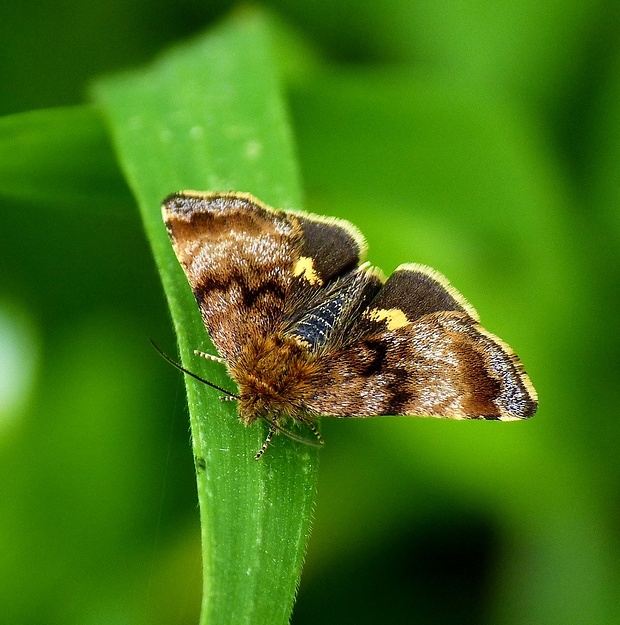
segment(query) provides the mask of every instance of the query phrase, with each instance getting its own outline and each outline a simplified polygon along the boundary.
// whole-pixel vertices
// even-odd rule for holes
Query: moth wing
[[[361,316],[354,339],[340,350],[327,352],[320,362],[323,376],[328,376],[329,384],[315,390],[309,409],[321,414],[338,416],[412,415],[465,419],[515,420],[532,416],[537,408],[537,395],[519,360],[510,347],[480,326],[475,311],[441,274],[420,265],[403,265],[394,272]]]
[[[294,269],[296,276],[304,277],[309,284],[313,285],[324,286],[330,281],[356,268],[364,259],[367,249],[367,245],[363,235],[355,226],[346,220],[298,211],[285,211],[288,216],[298,221],[302,231],[302,245],[299,258]]]
[[[448,281],[443,275],[431,268],[417,264],[403,264],[396,268],[373,300],[361,319],[359,329],[362,333],[371,334],[388,329],[394,329],[400,324],[411,323],[428,314],[445,311],[455,311],[465,313],[475,320],[479,321],[478,313],[467,301]]]
[[[277,329],[296,293],[321,288],[327,281],[359,264],[366,247],[362,235],[348,222],[289,211],[277,211],[265,205],[249,194],[185,191],[170,196],[163,201],[162,214],[177,257],[184,270],[199,306],[204,323],[217,349],[225,359],[235,361],[249,337],[265,336]]]

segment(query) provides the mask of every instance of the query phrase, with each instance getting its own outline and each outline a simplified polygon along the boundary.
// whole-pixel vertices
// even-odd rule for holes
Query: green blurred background
[[[620,7],[615,0],[380,2],[274,0],[266,3],[283,34],[280,52],[308,210],[348,218],[363,230],[370,244],[369,259],[389,273],[401,262],[422,262],[439,269],[476,306],[486,327],[511,344],[522,358],[540,395],[540,412],[528,423],[506,424],[394,418],[326,422],[314,526],[292,623],[437,623],[441,624],[620,623],[620,426],[617,417],[620,338],[616,328],[620,211]],[[200,604],[200,562],[198,516],[183,380],[155,355],[147,340],[175,345],[162,291],[129,191],[120,186],[104,198],[95,196],[78,206],[55,195],[49,202],[0,197],[0,623],[197,623]],[[0,11],[0,115],[88,101],[87,86],[100,75],[146,62],[167,46],[206,29],[236,6],[231,2],[40,2],[2,3]],[[294,40],[297,57],[281,51]]]

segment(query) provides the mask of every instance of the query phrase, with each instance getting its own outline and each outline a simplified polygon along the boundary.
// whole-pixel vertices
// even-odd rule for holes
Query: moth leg
[[[220,357],[209,354],[198,350],[194,350],[195,355],[197,355],[206,359],[209,360],[216,362],[220,364],[225,364],[225,360]]]
[[[317,429],[314,423],[308,421],[307,424],[309,428],[315,436],[320,444],[324,446],[324,440],[320,433]]]
[[[276,430],[270,426],[270,428],[266,438],[261,448],[256,454],[254,458],[255,460],[259,460],[265,452],[269,446],[271,442],[273,436]]]

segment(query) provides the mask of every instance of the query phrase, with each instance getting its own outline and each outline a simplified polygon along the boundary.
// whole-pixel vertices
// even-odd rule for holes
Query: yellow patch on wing
[[[322,285],[323,281],[317,273],[314,267],[313,258],[301,256],[295,265],[293,272],[295,277],[303,276],[311,285]]]
[[[369,312],[370,319],[377,322],[385,321],[388,330],[395,330],[410,324],[406,316],[402,310],[394,308],[395,309],[374,309]]]

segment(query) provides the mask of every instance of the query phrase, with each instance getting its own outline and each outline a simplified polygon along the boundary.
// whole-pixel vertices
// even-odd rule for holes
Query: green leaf
[[[283,208],[300,208],[300,189],[289,126],[271,53],[269,31],[265,21],[257,13],[243,13],[201,38],[169,52],[148,68],[98,83],[94,92],[107,116],[123,167],[137,199],[165,289],[185,366],[214,382],[234,390],[222,367],[191,355],[194,349],[208,349],[206,332],[185,277],[174,256],[160,216],[160,203],[167,194],[183,189],[244,191],[253,193],[271,205]],[[260,461],[253,460],[267,433],[262,423],[249,428],[241,425],[230,402],[220,402],[216,391],[189,378],[187,384],[193,447],[196,462],[203,545],[204,590],[201,623],[286,623],[290,617],[310,524],[310,517],[316,486],[317,450],[279,436]]]
[[[35,111],[7,116],[0,119],[0,193],[7,196],[50,204],[55,203],[104,207],[108,209],[132,202],[131,195],[119,169],[99,114],[93,108],[82,106]]]

